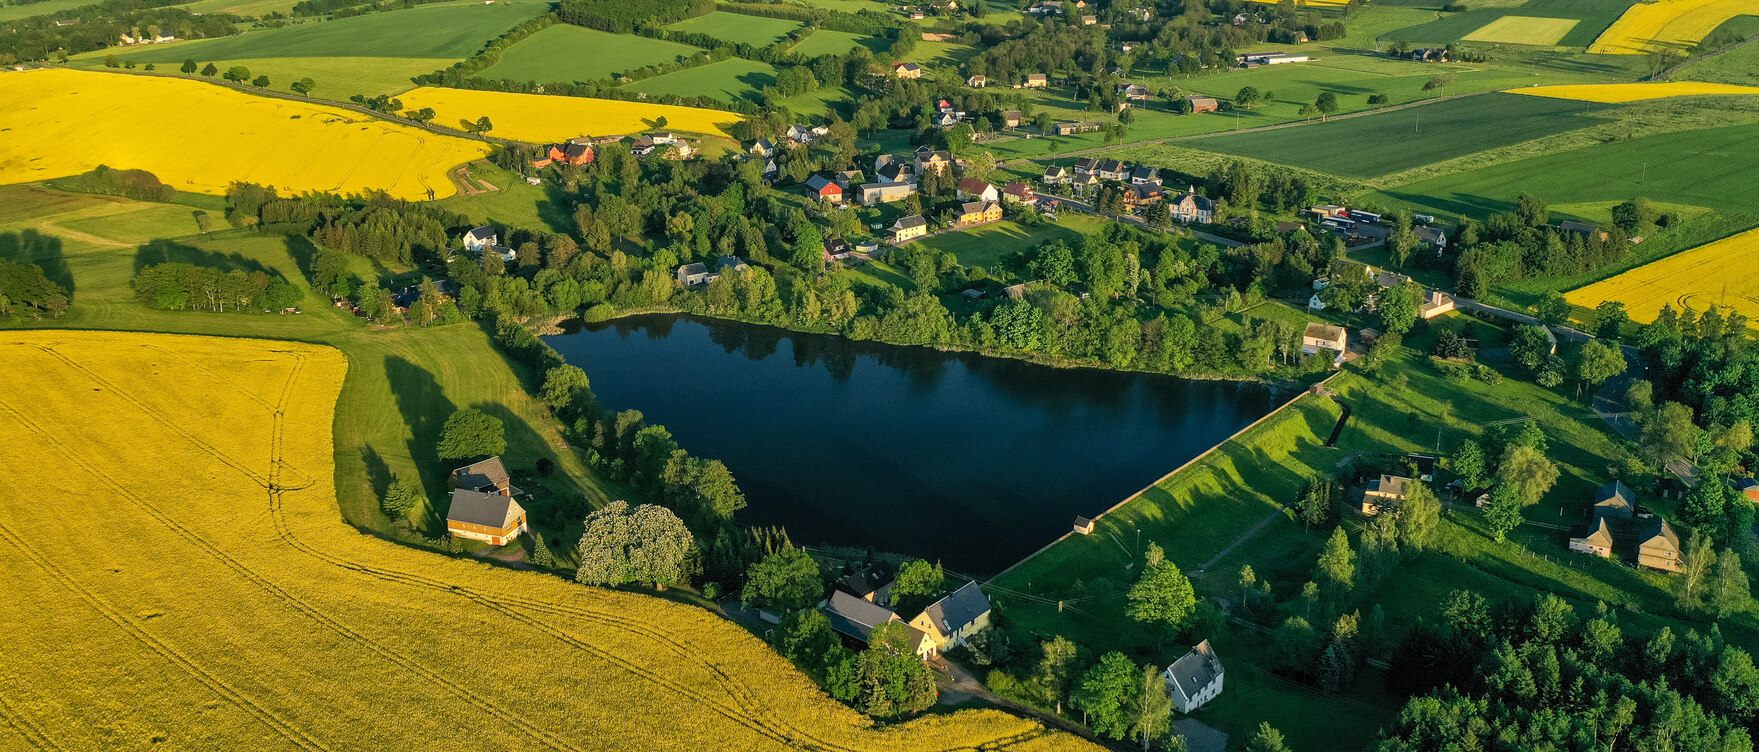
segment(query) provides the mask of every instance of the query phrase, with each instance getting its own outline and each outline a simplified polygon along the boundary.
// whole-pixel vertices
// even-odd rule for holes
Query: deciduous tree
[[[505,451],[506,445],[504,424],[501,420],[474,408],[464,408],[456,411],[446,420],[437,449],[440,459],[459,459],[494,456]]]

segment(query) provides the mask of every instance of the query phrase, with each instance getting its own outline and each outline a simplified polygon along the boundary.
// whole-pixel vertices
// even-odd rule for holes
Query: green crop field
[[[927,75],[934,76],[943,68],[955,76],[958,72],[952,69],[975,56],[978,51],[974,47],[954,42],[919,41],[911,52],[904,56],[903,62],[915,62],[923,66]]]
[[[119,55],[137,62],[176,63],[193,58],[199,62],[270,58],[316,57],[391,57],[463,59],[477,52],[487,42],[517,24],[548,11],[547,5],[537,3],[509,4],[453,4],[420,6],[404,10],[374,13],[333,21],[311,21],[278,29],[256,30],[230,37],[160,45]]]
[[[1545,98],[1493,93],[1328,123],[1247,134],[1218,136],[1185,142],[1189,147],[1268,160],[1350,177],[1372,177],[1597,124],[1591,113],[1606,109],[1605,105],[1564,100],[1524,101]]]
[[[631,83],[623,88],[652,95],[707,96],[727,101],[743,99],[756,101],[762,88],[775,83],[775,69],[766,63],[734,58]]]
[[[545,29],[506,50],[497,63],[478,74],[483,78],[546,82],[570,82],[608,78],[613,74],[653,65],[665,64],[701,52],[699,48],[683,44],[633,35],[614,34],[572,25],[560,24]]]
[[[1687,67],[1674,76],[1675,80],[1682,79],[1742,85],[1759,85],[1759,43],[1746,45]],[[1719,31],[1726,30],[1748,39],[1759,34],[1759,14],[1732,19],[1719,27]]]
[[[1436,212],[1479,217],[1511,208],[1519,193],[1531,193],[1555,204],[1621,201],[1640,195],[1656,200],[1751,215],[1759,205],[1759,186],[1751,178],[1759,168],[1759,151],[1752,146],[1759,137],[1759,124],[1715,128],[1645,137],[1527,159],[1412,183],[1384,191],[1385,198]]]
[[[726,41],[761,47],[775,43],[804,24],[796,21],[738,14],[721,11],[715,11],[705,15],[672,24],[666,27],[672,30],[704,34]]]
[[[229,13],[250,17],[260,17],[272,12],[289,13],[297,0],[199,0],[179,6],[193,13]]]
[[[46,0],[42,2],[22,5],[0,5],[0,22],[43,15],[56,15],[60,17],[72,17],[64,12],[91,4],[90,0]]]
[[[864,46],[877,54],[884,52],[891,46],[891,40],[883,38],[836,31],[818,30],[794,46],[792,52],[810,57],[831,54],[843,54],[857,46]]]
[[[1505,27],[1492,26],[1505,17],[1572,20],[1576,22],[1562,33],[1542,38],[1536,35],[1529,42],[1511,38],[1484,38],[1479,41],[1585,47],[1616,20],[1634,0],[1530,0],[1519,5],[1468,3],[1466,12],[1445,14],[1439,19],[1388,32],[1380,37],[1384,41],[1404,41],[1417,44],[1444,44],[1466,40],[1474,34],[1488,28],[1493,35],[1506,35],[1510,31]],[[1556,27],[1546,26],[1555,32]]]

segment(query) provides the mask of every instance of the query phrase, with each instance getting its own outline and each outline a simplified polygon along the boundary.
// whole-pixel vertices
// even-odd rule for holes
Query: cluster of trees
[[[1518,429],[1507,425],[1490,427],[1479,440],[1468,439],[1461,442],[1450,456],[1450,468],[1458,475],[1469,494],[1490,487],[1490,497],[1485,510],[1485,518],[1494,538],[1499,541],[1522,522],[1522,509],[1536,503],[1556,483],[1560,470],[1546,457],[1549,441],[1538,421],[1524,421]]]
[[[417,260],[444,259],[450,238],[472,226],[467,217],[437,209],[430,204],[395,200],[381,193],[362,197],[317,193],[282,198],[274,188],[246,183],[235,183],[228,188],[228,219],[235,227],[257,226],[260,230],[290,235],[307,235],[324,247],[371,258],[380,262],[407,264]],[[314,282],[319,289],[328,289],[329,285]]]
[[[689,18],[705,15],[715,10],[714,0],[693,0],[684,4],[673,0],[564,0],[558,15],[563,22],[614,33],[632,33],[639,28],[662,26]]]
[[[295,306],[301,298],[298,288],[281,276],[261,271],[226,270],[187,263],[169,262],[144,267],[137,272],[132,284],[138,301],[152,308],[163,310],[256,313],[278,311]]]
[[[153,173],[144,170],[112,169],[102,164],[95,168],[74,178],[74,188],[83,192],[122,196],[143,201],[168,202],[175,198],[176,190],[162,183]]]
[[[909,628],[899,623],[878,625],[870,634],[867,648],[859,653],[846,648],[822,611],[810,609],[793,613],[784,618],[776,632],[776,646],[779,652],[792,661],[836,698],[853,704],[865,713],[880,719],[895,719],[919,712],[933,705],[937,697],[933,674],[914,652]]]
[[[1706,636],[1690,631],[1682,639],[1666,626],[1646,641],[1626,637],[1615,613],[1603,606],[1590,618],[1580,620],[1571,604],[1547,593],[1530,602],[1507,602],[1495,608],[1473,591],[1456,591],[1447,598],[1437,620],[1420,624],[1397,648],[1388,677],[1398,690],[1425,694],[1409,701],[1377,747],[1380,752],[1437,752],[1461,749],[1752,750],[1750,730],[1759,709],[1759,673],[1746,650],[1726,644],[1715,625]]]
[[[1469,298],[1478,298],[1493,285],[1527,278],[1572,275],[1603,268],[1620,260],[1628,253],[1629,242],[1625,230],[1616,227],[1601,234],[1565,231],[1551,225],[1549,211],[1544,200],[1522,193],[1513,211],[1494,215],[1484,227],[1471,220],[1463,221],[1448,249],[1457,251],[1454,267],[1458,293]]]
[[[55,24],[59,14],[47,14],[9,21],[6,35],[0,35],[0,56],[10,56],[14,60],[65,60],[67,55],[101,49],[116,44],[122,33],[139,34],[142,29],[167,29],[183,40],[224,36],[238,33],[235,16],[223,13],[197,14],[176,6],[176,0],[104,0],[77,9],[81,23],[63,26]]]
[[[67,290],[46,277],[41,267],[35,264],[19,263],[0,259],[0,317],[57,318],[66,311],[70,304],[70,295]]]
[[[1748,334],[1749,320],[1738,312],[1714,306],[1701,314],[1691,310],[1677,311],[1670,306],[1664,307],[1654,322],[1640,326],[1632,343],[1640,349],[1648,380],[1633,386],[1631,404],[1642,419],[1643,437],[1639,442],[1648,460],[1657,463],[1690,458],[1709,471],[1719,473],[1759,466],[1751,446],[1752,427],[1759,421],[1759,357]],[[1597,326],[1612,330],[1628,319],[1621,305],[1607,302],[1596,311]]]

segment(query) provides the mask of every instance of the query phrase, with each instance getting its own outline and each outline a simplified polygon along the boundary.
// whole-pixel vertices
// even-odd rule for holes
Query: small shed
[[[1077,516],[1074,521],[1073,526],[1073,531],[1083,535],[1090,535],[1094,532],[1096,525],[1094,520],[1081,516]]]

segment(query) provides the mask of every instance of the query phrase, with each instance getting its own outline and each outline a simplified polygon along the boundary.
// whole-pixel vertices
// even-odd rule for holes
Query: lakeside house
[[[1360,512],[1365,516],[1375,516],[1387,508],[1393,509],[1396,518],[1398,508],[1407,497],[1408,487],[1413,481],[1406,477],[1383,474],[1371,481],[1365,490]]]
[[[1096,530],[1096,524],[1095,520],[1081,516],[1077,516],[1074,521],[1072,526],[1073,532],[1083,535],[1090,535]]]
[[[903,622],[896,613],[885,607],[838,590],[833,592],[831,597],[821,608],[833,630],[854,642],[864,646],[868,643],[875,628],[885,624],[898,623],[910,633],[913,652],[924,661],[939,652],[930,636],[911,625]]]
[[[1219,695],[1224,685],[1225,671],[1209,641],[1204,640],[1195,646],[1185,655],[1173,662],[1162,674],[1167,690],[1177,712],[1188,714],[1196,710]]]
[[[723,255],[717,259],[712,272],[704,262],[695,262],[679,266],[674,274],[679,285],[687,288],[702,284],[708,284],[726,273],[746,270],[748,266],[743,260],[731,255]]]
[[[835,585],[835,590],[847,593],[863,600],[883,606],[889,606],[891,602],[891,590],[897,573],[890,564],[883,562],[876,562],[838,580]]]
[[[1347,332],[1342,326],[1330,325],[1319,322],[1310,322],[1303,331],[1302,350],[1303,354],[1314,354],[1322,350],[1336,351],[1340,354],[1345,351],[1347,344]]]
[[[991,604],[975,582],[970,582],[931,605],[915,618],[910,621],[910,625],[923,632],[933,643],[937,651],[944,651],[955,645],[963,645],[969,637],[990,624]]]

